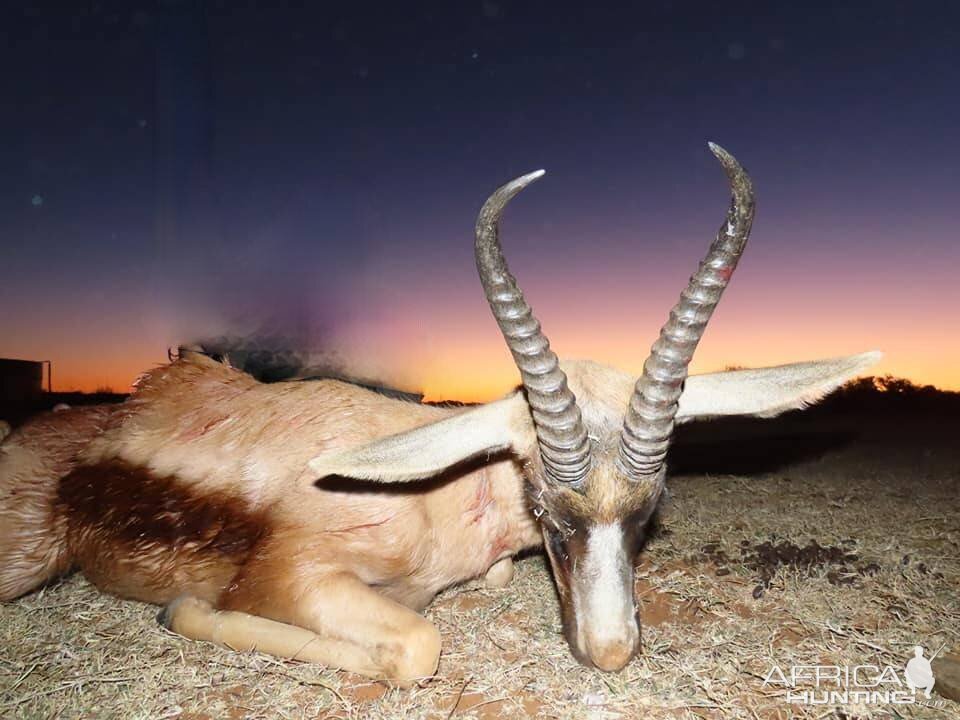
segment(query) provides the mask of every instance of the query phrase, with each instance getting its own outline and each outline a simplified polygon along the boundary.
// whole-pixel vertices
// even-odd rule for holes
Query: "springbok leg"
[[[514,575],[514,566],[512,558],[508,557],[500,560],[495,563],[489,568],[484,577],[486,587],[498,589],[506,587],[511,581]]]
[[[433,675],[438,665],[441,643],[439,631],[428,621],[412,610],[381,595],[353,576],[341,574],[311,585],[305,592],[267,598],[246,599],[239,594],[228,598],[227,609],[219,610],[194,598],[176,599],[162,614],[161,620],[170,629],[193,639],[210,641],[239,650],[255,649],[273,655],[320,663],[406,687]]]
[[[378,669],[367,654],[349,643],[330,639],[323,639],[310,630],[239,611],[217,611],[210,603],[191,596],[182,596],[167,605],[158,617],[159,622],[172,631],[189,639],[210,642],[241,652],[259,651],[279,657],[341,667],[366,675],[375,675]]]

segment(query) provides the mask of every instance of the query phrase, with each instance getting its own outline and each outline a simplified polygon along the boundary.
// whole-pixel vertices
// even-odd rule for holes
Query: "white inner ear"
[[[510,449],[520,452],[527,447],[533,426],[523,394],[517,393],[507,398],[481,406],[413,430],[389,436],[367,444],[325,453],[308,461],[312,481],[331,475],[384,482],[402,482],[429,478],[469,459]]]
[[[768,368],[729,371],[689,376],[680,399],[677,418],[678,423],[715,416],[732,415],[749,415],[768,417],[814,403],[847,381],[861,374],[881,359],[881,352],[867,352],[845,357],[804,362]],[[618,369],[585,360],[572,360],[562,364],[588,427],[619,433],[627,405],[632,395],[637,378]]]
[[[818,401],[847,381],[857,376],[880,360],[883,354],[875,351],[851,356],[785,365],[767,368],[731,371],[692,376],[687,379],[684,391],[679,401],[678,422],[723,415],[749,415],[763,417],[771,417],[786,411],[805,407]]]

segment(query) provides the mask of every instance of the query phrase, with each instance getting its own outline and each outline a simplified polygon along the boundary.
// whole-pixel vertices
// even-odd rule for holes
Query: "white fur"
[[[688,377],[680,399],[676,422],[681,423],[713,417],[739,415],[771,417],[792,409],[799,409],[816,402],[851,379],[861,374],[881,359],[881,352],[867,352],[851,356],[796,363],[773,367],[717,372]],[[634,390],[637,378],[620,370],[587,360],[572,360],[560,363],[569,377],[569,385],[576,395],[585,421],[590,429],[601,429],[619,434],[627,404]]]
[[[521,457],[531,451],[536,443],[530,412],[522,393],[515,394],[418,428],[375,440],[371,443],[332,450],[311,459],[303,481],[311,483],[322,476],[335,475],[386,482],[404,482],[430,477],[463,461],[509,449]],[[688,377],[679,405],[677,422],[727,415],[773,416],[788,410],[808,406],[879,361],[881,352],[866,352],[858,355],[750,370],[729,371]],[[591,361],[575,360],[561,363],[593,438],[618,437],[636,378],[620,370]]]
[[[523,450],[533,442],[528,407],[522,394],[517,393],[505,399],[489,403],[420,428],[378,440],[374,443],[326,453],[310,460],[308,482],[331,474],[387,482],[402,482],[429,477],[457,464],[482,455],[489,456],[506,449]]]
[[[624,585],[630,581],[630,560],[625,553],[623,528],[618,522],[590,527],[580,574],[574,581],[573,599],[579,630],[588,647],[599,649],[613,644],[634,643],[637,633],[632,587]]]
[[[816,402],[844,383],[878,362],[883,354],[879,352],[867,352],[856,355],[767,368],[731,371],[693,376],[688,378],[680,400],[677,421],[682,422],[698,418],[727,415],[751,415],[761,417],[771,417],[791,409],[799,409]]]

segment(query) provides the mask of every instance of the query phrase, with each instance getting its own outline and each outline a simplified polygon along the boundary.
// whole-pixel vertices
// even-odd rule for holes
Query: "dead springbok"
[[[495,402],[469,409],[432,407],[391,399],[338,380],[267,385],[200,354],[190,354],[145,375],[127,403],[44,415],[12,433],[0,450],[0,599],[10,600],[75,567],[105,592],[166,606],[161,621],[182,636],[340,667],[403,685],[435,673],[441,649],[440,632],[419,613],[442,588],[484,574],[495,585],[510,581],[514,553],[545,544],[562,602],[565,632],[574,655],[584,664],[608,671],[621,669],[638,650],[640,633],[632,566],[664,486],[665,459],[675,423],[726,415],[770,416],[809,404],[877,361],[878,352],[769,368],[687,376],[687,366],[747,241],[755,209],[750,179],[731,155],[711,144],[732,183],[733,204],[710,250],[672,311],[637,380],[611,367],[584,361],[560,364],[505,262],[498,236],[499,219],[508,201],[543,173],[525,175],[497,190],[484,205],[476,226],[476,261],[487,299],[522,376],[522,387]]]

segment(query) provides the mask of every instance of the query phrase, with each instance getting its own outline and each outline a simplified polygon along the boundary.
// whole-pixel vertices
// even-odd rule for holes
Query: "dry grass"
[[[762,685],[772,664],[785,669],[794,664],[890,664],[901,669],[917,643],[932,651],[960,647],[960,611],[956,591],[960,573],[960,463],[948,432],[905,447],[901,438],[879,432],[870,439],[750,475],[698,472],[673,478],[658,535],[650,542],[637,578],[644,619],[644,653],[618,675],[589,671],[574,662],[560,634],[558,610],[550,574],[539,555],[520,561],[515,581],[506,590],[488,590],[475,583],[446,592],[427,612],[443,633],[445,649],[437,679],[424,687],[404,692],[323,668],[234,653],[180,639],[155,624],[156,608],[102,596],[77,576],[0,609],[0,716],[15,718],[404,718],[495,717],[615,718],[619,717],[736,718],[837,717],[831,707],[787,705],[781,688]],[[753,547],[772,538],[842,548],[859,559],[810,567],[777,566],[763,595],[754,599],[759,572],[742,561],[741,544]],[[846,706],[845,717],[959,717],[960,705],[935,697],[936,706]],[[753,442],[774,442],[762,433]]]

